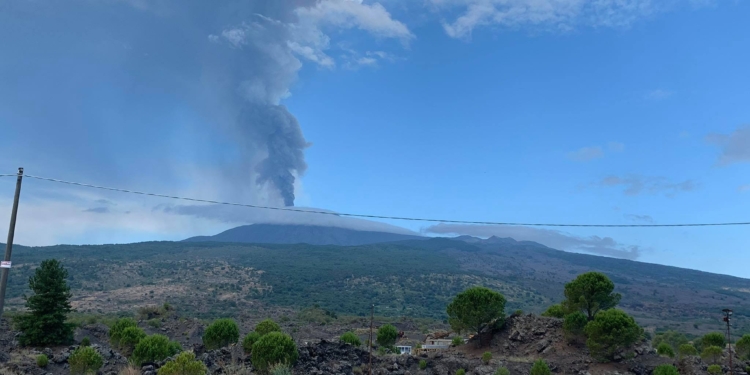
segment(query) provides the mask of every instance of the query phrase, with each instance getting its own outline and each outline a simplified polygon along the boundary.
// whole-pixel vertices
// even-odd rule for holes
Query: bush
[[[292,371],[288,365],[280,364],[281,365],[276,365],[271,368],[270,371],[270,375],[292,375]]]
[[[641,338],[643,331],[637,324],[633,318],[621,310],[615,309],[609,309],[596,314],[595,318],[587,324],[584,330],[588,337],[586,344],[592,354],[602,359],[611,359],[616,352],[628,347]]]
[[[68,359],[68,363],[70,367],[71,374],[81,374],[96,373],[103,364],[103,358],[95,349],[89,346],[85,347],[81,346],[71,353]]]
[[[714,332],[704,335],[701,339],[701,344],[702,348],[706,348],[710,346],[717,346],[721,348],[725,347],[726,343],[724,334],[719,332]]]
[[[357,347],[361,345],[361,342],[358,336],[352,332],[346,332],[340,337],[340,341],[344,342]]]
[[[668,364],[663,364],[656,367],[653,372],[653,375],[679,375],[679,373],[677,369],[672,365]]]
[[[565,314],[565,310],[561,304],[557,304],[550,306],[546,311],[541,314],[542,316],[560,318],[564,318]]]
[[[668,343],[664,342],[660,343],[657,348],[657,353],[662,356],[667,356],[665,357],[673,358],[675,354],[673,349]]]
[[[88,337],[84,337],[81,341],[80,346],[90,346],[91,344],[90,339]]]
[[[679,347],[678,351],[680,358],[683,358],[687,356],[692,356],[697,355],[697,351],[695,347],[693,345],[689,344],[684,344]]]
[[[535,361],[531,369],[530,375],[551,375],[551,371],[547,363],[542,359],[538,359],[540,360]]]
[[[259,335],[263,336],[269,333],[274,332],[281,332],[280,326],[271,319],[266,319],[256,325],[255,330]]]
[[[653,347],[657,348],[662,343],[666,343],[670,345],[672,349],[676,350],[682,345],[690,343],[685,335],[676,331],[671,330],[658,334],[656,334],[653,339],[652,342]]]
[[[197,360],[194,353],[189,351],[185,351],[176,356],[174,359],[168,362],[158,370],[157,375],[205,375],[207,371],[206,367],[201,361]]]
[[[134,319],[130,318],[121,318],[116,321],[112,326],[109,331],[110,342],[115,346],[118,346],[121,338],[122,333],[126,328],[131,327],[137,327],[137,323]]]
[[[38,367],[43,368],[47,366],[49,362],[49,358],[45,354],[41,354],[36,357],[36,363]]]
[[[723,373],[721,366],[715,364],[713,365],[708,366],[707,371],[709,374],[714,375],[718,375]]]
[[[398,337],[398,330],[393,326],[389,324],[380,327],[378,330],[376,339],[379,346],[387,347],[391,347],[395,344]]]
[[[486,365],[487,364],[491,361],[492,358],[492,354],[488,351],[489,352],[484,352],[481,358],[483,363]]]
[[[145,362],[154,362],[161,361],[177,354],[182,351],[182,349],[179,343],[169,340],[166,336],[155,334],[141,339],[135,347],[131,359],[136,365],[140,365]]]
[[[427,368],[427,364],[426,360],[422,359],[419,363],[419,369],[424,370]]]
[[[71,296],[70,289],[66,281],[68,274],[67,270],[56,259],[44,260],[29,280],[29,289],[34,293],[30,296],[25,298],[25,305],[28,309],[29,313],[18,317],[16,321],[21,334],[18,339],[21,346],[53,346],[71,343],[73,339],[73,333],[74,325],[66,322],[67,315],[71,310],[70,300]]]
[[[133,351],[137,345],[146,335],[144,331],[138,327],[132,326],[124,329],[119,336],[119,343],[118,347],[123,351],[129,353]]]
[[[246,354],[248,354],[252,352],[252,347],[258,340],[261,336],[258,332],[252,331],[245,336],[242,343],[243,349]]]
[[[289,336],[279,332],[272,332],[262,336],[252,347],[252,362],[253,366],[261,371],[267,370],[270,366],[279,364],[292,365],[296,362],[298,355],[296,344]]]
[[[565,334],[569,339],[573,339],[582,336],[584,333],[585,326],[587,325],[588,321],[585,315],[579,311],[577,311],[570,314],[567,314],[564,318],[563,325],[563,329]]]
[[[520,309],[518,309],[514,311],[513,316],[519,316],[523,315],[523,311]]]
[[[500,367],[495,371],[494,375],[510,375],[510,371],[505,367]]]
[[[202,338],[204,346],[209,350],[212,350],[224,347],[230,344],[235,343],[239,340],[239,328],[235,321],[231,319],[218,319],[208,326]]]
[[[739,357],[743,359],[747,359],[750,358],[750,335],[745,334],[736,343],[736,351]]]
[[[452,346],[459,346],[463,344],[464,344],[464,340],[460,337],[454,337],[452,340]]]
[[[464,369],[460,369],[456,371],[456,375],[465,375],[465,373],[466,373]]]
[[[701,354],[701,358],[713,364],[718,363],[721,358],[723,351],[721,347],[717,346],[708,346],[703,350]]]

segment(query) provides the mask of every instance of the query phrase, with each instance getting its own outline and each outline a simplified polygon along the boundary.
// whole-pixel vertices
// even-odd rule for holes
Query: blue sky
[[[7,151],[0,165],[7,174],[24,165],[28,174],[193,197],[279,206],[284,205],[284,191],[294,191],[295,205],[343,212],[485,221],[633,224],[750,221],[750,89],[749,2],[558,1],[430,0],[417,2],[332,0],[227,2],[221,7],[200,2],[75,0],[64,4],[42,1],[0,3],[0,147]],[[260,221],[322,223],[369,229],[398,230],[382,224],[198,205],[68,187],[30,179],[25,181],[16,240],[23,244],[132,242],[210,234],[240,224]],[[538,241],[552,247],[750,277],[745,267],[750,240],[747,227],[653,229],[573,229],[561,231],[541,228],[456,226],[390,221],[394,225],[431,235],[497,235]],[[0,208],[9,213],[13,179],[1,179]]]

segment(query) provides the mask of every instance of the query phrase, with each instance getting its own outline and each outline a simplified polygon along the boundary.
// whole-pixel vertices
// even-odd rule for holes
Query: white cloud
[[[583,147],[577,150],[567,153],[566,156],[571,160],[579,162],[585,162],[604,157],[605,155],[604,149],[600,146],[592,146],[588,147]],[[612,153],[616,152],[620,152],[624,151],[625,147],[624,143],[616,142],[609,142],[607,145],[607,150]]]
[[[559,231],[529,227],[517,226],[475,225],[447,224],[437,224],[424,229],[427,233],[469,235],[481,237],[497,236],[502,237],[510,237],[519,241],[533,241],[555,249],[576,252],[581,252],[612,257],[628,259],[635,259],[640,256],[641,250],[638,246],[630,246],[619,243],[610,237],[591,236],[587,237],[577,236]]]
[[[741,192],[749,192],[750,190],[750,184],[746,184],[739,187],[738,190]]]
[[[666,99],[672,96],[675,92],[663,89],[655,89],[645,94],[645,99],[654,101],[658,101]]]
[[[609,176],[603,179],[599,183],[600,186],[609,187],[624,187],[624,194],[634,196],[644,193],[655,194],[663,194],[669,198],[679,193],[691,191],[697,189],[697,183],[692,180],[687,180],[680,182],[673,182],[664,177],[658,177],[635,175],[630,175],[625,177],[613,176]]]
[[[670,1],[657,2],[650,0],[428,0],[439,10],[463,10],[455,20],[442,22],[447,35],[456,38],[469,38],[475,28],[486,26],[516,27],[525,26],[536,26],[549,29],[567,31],[579,26],[626,28],[639,19],[650,16],[672,6]]]
[[[746,125],[738,128],[730,134],[709,134],[706,138],[707,142],[721,148],[721,154],[717,163],[723,166],[740,162],[750,162],[750,125]]]
[[[570,160],[582,162],[589,161],[603,157],[604,153],[601,147],[596,146],[594,147],[584,147],[575,151],[567,153],[567,156]]]
[[[415,37],[404,24],[399,21],[393,19],[389,12],[379,3],[365,4],[361,1],[349,0],[323,0],[310,7],[301,7],[296,10],[300,24],[312,25],[316,28],[320,26],[331,25],[341,29],[356,28],[367,32],[373,35],[386,38],[395,38],[407,43]]]

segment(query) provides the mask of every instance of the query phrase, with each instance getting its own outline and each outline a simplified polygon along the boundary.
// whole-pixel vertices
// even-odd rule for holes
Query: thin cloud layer
[[[424,229],[426,233],[460,235],[468,235],[482,237],[496,236],[501,237],[510,237],[519,241],[533,241],[552,248],[573,252],[580,252],[611,257],[634,260],[641,256],[641,249],[637,246],[629,246],[619,243],[610,237],[602,237],[596,236],[582,237],[558,231],[545,229],[519,226],[510,226],[443,224],[437,224]]]
[[[594,147],[584,147],[575,151],[567,153],[567,157],[571,160],[581,162],[590,161],[596,159],[602,158],[604,156],[604,152],[600,146],[596,146]]]
[[[459,12],[459,16],[453,20],[442,21],[445,33],[454,38],[469,38],[476,28],[497,26],[512,28],[529,26],[562,31],[568,31],[578,26],[626,28],[638,20],[656,14],[672,7],[672,1],[657,2],[649,0],[481,0],[429,0],[431,4],[443,12]]]
[[[721,134],[713,133],[706,136],[706,141],[710,144],[717,146],[720,150],[720,155],[717,162],[719,166],[724,166],[735,163],[750,162],[750,125],[746,125],[738,128],[730,134]]]
[[[606,177],[599,182],[599,185],[605,187],[619,187],[623,188],[623,194],[633,196],[643,194],[662,194],[668,197],[672,197],[679,193],[694,191],[697,187],[697,183],[692,180],[687,180],[680,182],[672,182],[664,177],[656,177],[636,175],[623,176],[625,177],[615,176],[610,176]]]

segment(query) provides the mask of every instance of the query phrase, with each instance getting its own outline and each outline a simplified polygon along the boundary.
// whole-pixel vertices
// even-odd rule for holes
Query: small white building
[[[408,354],[412,354],[412,346],[403,345],[400,345],[396,346],[397,349],[401,355]]]

